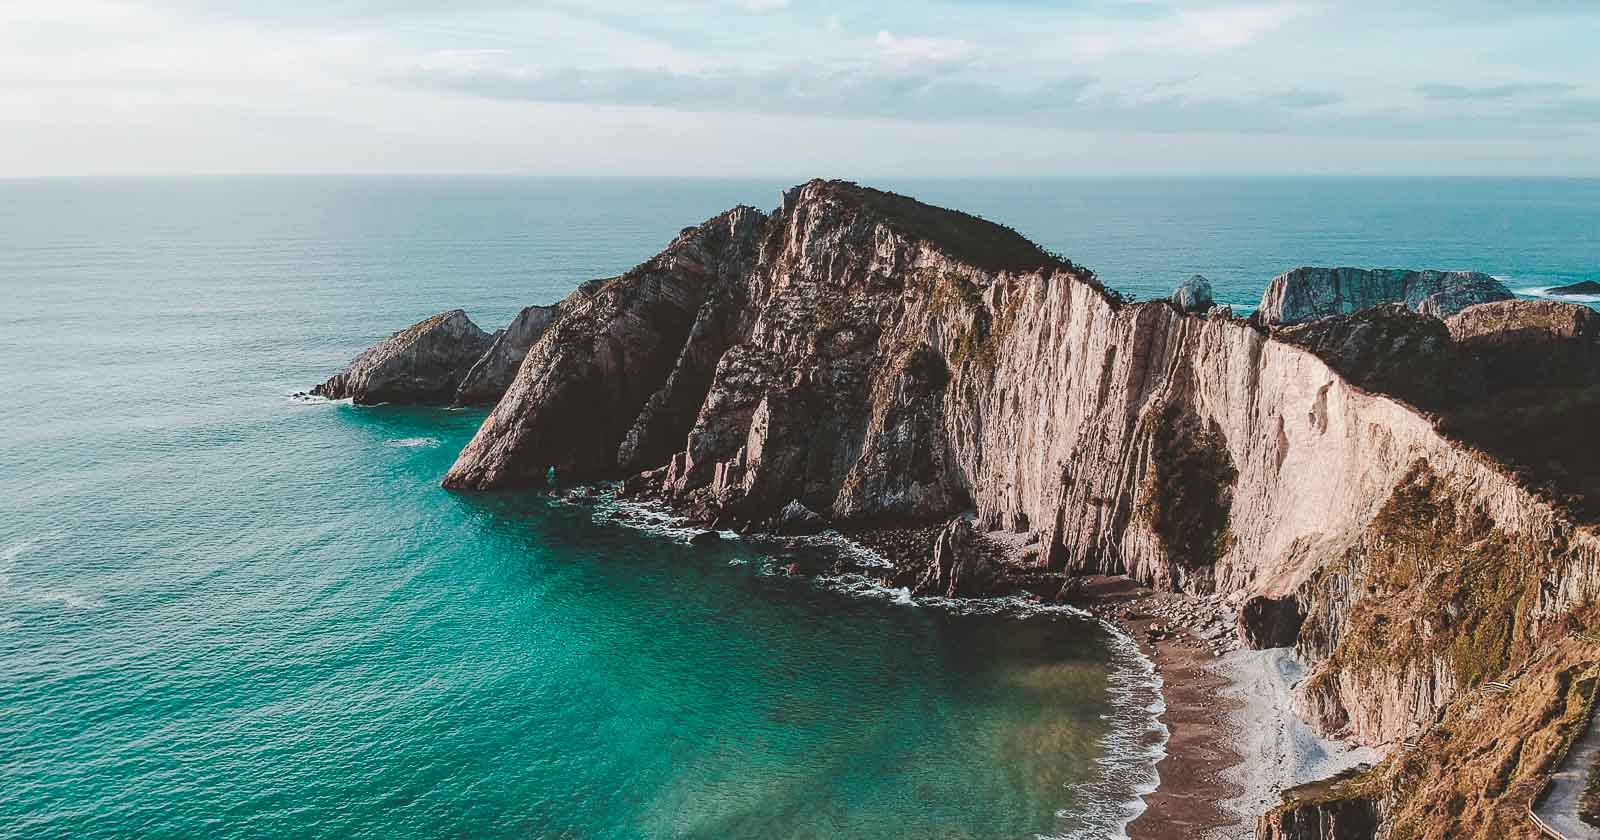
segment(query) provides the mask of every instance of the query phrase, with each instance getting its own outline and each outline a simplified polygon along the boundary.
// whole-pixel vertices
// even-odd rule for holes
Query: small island
[[[1575,283],[1546,289],[1546,294],[1566,296],[1600,294],[1600,282],[1594,281],[1583,281]]]

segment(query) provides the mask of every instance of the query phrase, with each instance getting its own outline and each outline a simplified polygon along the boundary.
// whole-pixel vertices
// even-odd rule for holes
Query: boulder
[[[1214,301],[1211,284],[1203,275],[1195,274],[1177,287],[1169,299],[1181,311],[1191,314],[1205,314],[1213,307]]]
[[[913,587],[914,594],[953,597],[979,597],[993,594],[1000,579],[1000,567],[991,554],[982,550],[981,539],[970,519],[961,516],[949,522],[934,541],[932,558]]]
[[[1477,272],[1454,271],[1301,267],[1279,276],[1270,283],[1254,317],[1258,323],[1271,326],[1295,324],[1330,316],[1351,313],[1386,304],[1403,304],[1414,312],[1440,318],[1448,317],[1473,304],[1514,299],[1514,295],[1502,283],[1491,276]]]
[[[689,543],[693,545],[708,545],[721,542],[722,538],[721,534],[717,531],[713,530],[703,530],[696,533],[689,538]]]
[[[530,349],[542,336],[555,319],[559,310],[557,306],[530,306],[523,309],[507,328],[496,334],[492,343],[467,373],[458,388],[454,398],[455,405],[472,405],[491,404],[498,401],[510,385]]]
[[[818,514],[808,508],[797,500],[790,502],[780,513],[778,519],[778,529],[780,533],[795,535],[800,534],[810,534],[822,531],[827,527],[824,519]]]
[[[424,404],[450,404],[467,373],[495,340],[470,320],[464,311],[456,309],[433,316],[393,335],[359,355],[341,372],[312,390],[311,394],[331,399],[350,399],[357,405],[384,403]]]

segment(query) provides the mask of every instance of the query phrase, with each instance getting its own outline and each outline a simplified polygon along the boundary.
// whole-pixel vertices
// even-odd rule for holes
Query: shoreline
[[[1321,738],[1293,713],[1290,700],[1293,686],[1305,673],[1292,649],[1244,650],[1235,637],[1231,610],[1217,597],[1206,598],[1147,589],[1126,578],[1094,577],[1085,579],[1081,603],[1092,612],[1124,629],[1160,674],[1166,711],[1159,718],[1169,731],[1164,757],[1157,763],[1158,785],[1144,800],[1146,809],[1125,828],[1129,840],[1255,840],[1257,819],[1280,801],[1282,791],[1381,760],[1381,752]]]
[[[1125,577],[1091,576],[1073,578],[1072,593],[1052,598],[1040,591],[1040,581],[1023,574],[1010,582],[1013,593],[1041,607],[1055,604],[1077,608],[1117,629],[1151,667],[1160,684],[1161,712],[1155,720],[1167,733],[1153,788],[1137,797],[1143,809],[1122,827],[1127,840],[1255,840],[1257,819],[1279,801],[1281,792],[1382,758],[1378,752],[1320,738],[1290,709],[1291,689],[1305,674],[1292,649],[1247,650],[1236,637],[1234,612],[1222,596],[1198,596],[1151,589]],[[763,534],[780,542],[811,543],[818,538],[854,557],[845,563],[855,574],[896,568],[884,551],[894,554],[911,529],[891,527],[799,537]],[[706,527],[659,500],[612,498],[632,512],[607,517],[617,523],[676,539],[689,539]],[[802,561],[775,571],[780,574],[835,580],[844,569],[806,568]],[[886,594],[898,590],[870,574],[861,578]],[[760,541],[760,535],[722,532],[725,538]],[[956,600],[1000,601],[1003,595]],[[578,494],[580,503],[598,501],[594,495]],[[1018,552],[1017,546],[1001,544],[1004,554]]]
[[[1093,613],[1121,628],[1153,665],[1161,680],[1165,709],[1159,717],[1168,734],[1163,757],[1157,762],[1158,786],[1143,796],[1144,810],[1124,828],[1129,840],[1219,840],[1254,836],[1253,825],[1247,834],[1239,815],[1223,807],[1223,803],[1240,795],[1244,788],[1224,778],[1224,772],[1242,763],[1244,756],[1227,746],[1236,738],[1229,719],[1245,705],[1240,701],[1223,698],[1221,692],[1230,681],[1210,669],[1216,658],[1200,640],[1181,631],[1168,635],[1166,620],[1142,607],[1148,600],[1162,594],[1143,588],[1128,578],[1086,577],[1080,603]]]

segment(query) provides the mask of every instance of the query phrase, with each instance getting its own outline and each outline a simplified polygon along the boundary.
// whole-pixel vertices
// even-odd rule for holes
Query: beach
[[[1160,786],[1145,798],[1146,809],[1127,829],[1130,840],[1248,840],[1255,837],[1255,819],[1278,803],[1281,790],[1334,775],[1357,764],[1377,762],[1382,756],[1370,748],[1356,748],[1317,736],[1290,708],[1292,687],[1305,673],[1291,649],[1256,651],[1241,649],[1231,633],[1231,612],[1220,600],[1148,590],[1124,578],[1095,577],[1083,588],[1084,601],[1093,611],[1123,627],[1155,665],[1162,681],[1166,709],[1161,718],[1169,733],[1164,756],[1157,765]]]

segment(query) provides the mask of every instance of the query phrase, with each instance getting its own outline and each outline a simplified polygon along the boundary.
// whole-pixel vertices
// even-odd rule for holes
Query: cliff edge
[[[1241,637],[1259,644],[1294,645],[1311,668],[1295,705],[1319,731],[1390,750],[1382,766],[1279,808],[1262,823],[1263,836],[1298,837],[1334,813],[1343,837],[1533,837],[1525,812],[1557,754],[1599,652],[1600,538],[1584,521],[1595,456],[1561,451],[1583,438],[1595,397],[1594,324],[1583,312],[1491,302],[1500,292],[1478,277],[1407,271],[1341,284],[1334,302],[1297,302],[1282,283],[1280,312],[1246,323],[1218,309],[1195,315],[1168,301],[1135,304],[1101,286],[1092,273],[994,223],[845,182],[814,181],[789,191],[772,214],[741,207],[685,231],[649,263],[575,292],[527,353],[506,393],[444,479],[449,488],[484,490],[562,480],[625,478],[629,492],[661,496],[708,522],[767,523],[799,506],[835,523],[938,522],[975,510],[975,532],[1008,531],[1031,549],[1008,562],[1042,572],[1125,575],[1152,586],[1226,596],[1242,617]],[[967,527],[944,529],[945,561],[932,575],[935,590],[992,573],[969,559]],[[1315,314],[1344,316],[1288,330],[1264,326]],[[1502,686],[1519,700],[1515,709],[1484,705]],[[1491,421],[1515,412],[1514,436]]]

